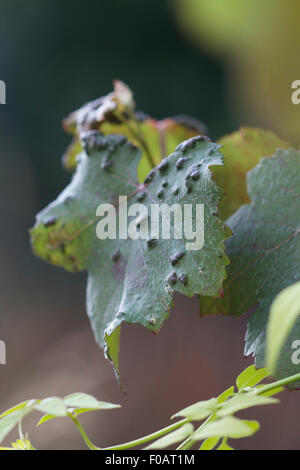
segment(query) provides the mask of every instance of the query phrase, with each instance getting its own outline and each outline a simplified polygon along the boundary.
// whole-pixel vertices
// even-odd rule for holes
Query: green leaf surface
[[[194,430],[193,426],[191,423],[187,423],[182,426],[178,429],[157,440],[145,448],[145,450],[160,449],[165,449],[175,444],[182,442],[192,434]]]
[[[230,451],[235,450],[230,446],[228,445],[227,440],[228,439],[223,439],[221,444],[217,449],[217,450],[222,451]]]
[[[84,393],[75,393],[64,398],[63,402],[67,408],[71,408],[77,412],[97,410],[107,410],[111,409],[120,408],[120,405],[99,401],[92,396]]]
[[[12,449],[21,451],[30,450],[30,451],[35,450],[31,443],[27,437],[28,436],[24,436],[23,440],[19,439],[18,439],[14,442],[10,445],[12,445]]]
[[[33,400],[28,400],[21,403],[7,410],[1,414],[0,415],[0,419],[6,416],[15,412],[21,412],[26,409],[29,410],[32,408],[37,401],[38,400],[31,399]]]
[[[275,299],[271,307],[270,316],[267,328],[267,364],[271,372],[275,372],[278,358],[285,343],[296,321],[300,315],[300,281],[283,290]]]
[[[228,278],[224,286],[224,297],[220,299],[202,299],[202,313],[221,313],[239,316],[247,312],[252,312],[247,331],[245,353],[255,355],[257,368],[265,365],[266,328],[271,304],[279,292],[300,279],[299,269],[300,263],[300,230],[299,225],[300,203],[300,152],[295,150],[279,150],[274,157],[263,159],[257,167],[248,174],[248,190],[252,203],[239,209],[227,222],[235,234],[227,243],[227,253],[231,261]],[[276,370],[276,377],[281,378],[296,374],[300,366],[292,362],[293,351],[292,346],[300,337],[300,323],[298,319],[281,352]],[[300,385],[295,383],[292,388],[296,388]]]
[[[174,291],[189,296],[197,294],[212,296],[220,292],[226,274],[225,267],[228,261],[224,251],[224,241],[230,234],[229,229],[217,217],[218,205],[223,193],[212,180],[209,166],[222,164],[222,158],[217,145],[200,136],[182,143],[171,156],[167,158],[149,174],[144,184],[138,183],[137,170],[141,156],[140,151],[120,135],[104,137],[95,131],[82,134],[82,140],[85,150],[81,155],[73,180],[58,198],[38,215],[36,224],[30,233],[34,251],[37,255],[55,265],[61,266],[70,271],[79,271],[84,269],[88,271],[87,310],[95,336],[99,344],[105,348],[106,356],[114,363],[117,374],[119,369],[118,358],[120,327],[123,322],[140,323],[154,332],[158,331],[169,314]],[[116,208],[116,226],[118,231],[121,216],[128,213],[123,205],[119,208],[119,196],[128,196],[128,208],[141,201],[150,213],[152,204],[178,204],[182,209],[186,203],[193,207],[193,228],[195,229],[196,204],[204,204],[205,241],[202,250],[186,250],[186,238],[178,239],[172,218],[170,239],[113,239],[99,240],[96,235],[96,223],[101,219],[95,215],[99,204],[110,203]],[[137,232],[139,224],[130,218]],[[146,219],[141,218],[140,224]]]
[[[244,394],[240,394],[235,396],[231,398],[222,405],[222,408],[217,411],[217,415],[221,417],[227,416],[235,413],[242,410],[247,409],[251,407],[279,403],[279,400],[263,396],[257,395],[253,393],[246,393]]]
[[[216,398],[212,398],[212,399],[196,403],[178,412],[174,415],[173,414],[172,419],[178,417],[183,417],[188,418],[194,421],[205,419],[207,417],[213,412],[215,411],[218,404],[218,400]]]
[[[254,387],[258,384],[263,380],[269,376],[269,372],[266,368],[256,369],[255,365],[252,365],[247,368],[237,377],[236,382],[237,387],[240,392],[248,387]]]
[[[277,387],[272,390],[271,390],[261,393],[261,396],[263,396],[267,397],[275,395],[282,392],[285,389],[282,387]],[[261,385],[258,385],[257,389],[259,392],[259,389],[265,386],[265,384]]]
[[[62,417],[67,416],[68,412],[63,400],[61,398],[55,397],[50,397],[40,401],[39,403],[34,406],[36,410],[40,411],[47,414],[57,417]]]
[[[220,404],[224,402],[230,397],[234,394],[234,386],[232,386],[227,389],[221,394],[217,397],[217,401],[219,405]]]
[[[210,423],[209,423],[203,427],[203,429],[196,431],[193,435],[193,439],[199,440],[216,437],[240,438],[247,437],[252,435],[259,430],[259,423],[255,421],[251,421],[243,420],[233,417],[225,417],[221,419]]]
[[[9,433],[33,408],[37,400],[29,400],[14,407],[8,410],[0,415],[0,444]]]
[[[22,411],[15,411],[4,417],[0,419],[0,443],[1,443],[13,428],[17,425],[19,421],[22,417],[24,412]]]
[[[65,397],[64,399],[53,399],[51,398],[35,407],[37,409],[40,411],[46,411],[46,409],[51,412],[44,415],[39,421],[38,426],[50,420],[58,417],[62,417],[66,416],[65,411],[70,412],[76,417],[84,413],[92,411],[101,410],[108,410],[118,408],[120,408],[120,405],[99,401],[92,396],[84,393],[75,393]],[[53,409],[57,411],[54,414]]]
[[[219,437],[212,437],[214,438],[209,438],[204,441],[200,447],[199,451],[200,450],[213,450],[215,446],[219,443],[220,439]]]
[[[50,414],[46,414],[42,416],[42,417],[37,424],[37,426],[39,426],[53,419],[57,418],[58,417]]]

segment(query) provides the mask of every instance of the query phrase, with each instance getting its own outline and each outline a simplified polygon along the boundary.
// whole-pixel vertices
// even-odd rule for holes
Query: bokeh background
[[[243,357],[243,341],[247,318],[199,318],[197,301],[177,296],[170,318],[157,337],[137,325],[123,328],[121,343],[121,369],[127,391],[126,397],[119,390],[112,369],[95,343],[85,312],[85,274],[72,275],[34,258],[30,249],[28,234],[36,213],[56,197],[71,177],[62,169],[60,157],[70,140],[61,129],[61,119],[85,102],[110,91],[113,78],[121,78],[134,90],[138,108],[158,118],[176,114],[189,114],[205,122],[213,138],[218,138],[243,124],[262,126],[297,144],[300,109],[290,103],[292,81],[300,78],[298,12],[300,5],[293,0],[165,0],[63,0],[0,0],[0,79],[7,83],[7,104],[0,107],[0,154],[1,221],[0,244],[0,338],[7,343],[7,365],[0,367],[0,411],[28,398],[65,395],[77,391],[91,393],[100,399],[123,404],[121,410],[86,415],[81,420],[97,445],[110,445],[133,439],[166,425],[171,414],[195,401],[210,398],[232,384],[236,375],[252,361]],[[238,449],[291,449],[300,447],[298,416],[300,393],[283,392],[280,406],[255,409],[242,414],[260,420],[262,428],[258,435],[233,443]],[[37,431],[35,427],[36,416],[26,421],[33,444],[41,449],[74,449],[83,447],[76,429],[63,420],[50,421]]]

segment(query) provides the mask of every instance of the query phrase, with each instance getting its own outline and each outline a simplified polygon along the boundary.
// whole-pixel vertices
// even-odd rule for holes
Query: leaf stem
[[[172,431],[177,429],[190,421],[189,419],[184,419],[167,427],[148,435],[133,441],[118,445],[109,447],[103,448],[98,447],[93,444],[87,435],[84,429],[80,423],[77,418],[70,413],[68,415],[76,425],[83,439],[87,446],[91,450],[125,450],[148,442],[156,439]]]
[[[94,445],[89,438],[86,433],[84,429],[80,423],[77,418],[70,413],[68,413],[69,418],[70,417],[77,427],[83,439],[87,446],[90,450],[102,450],[102,449]]]
[[[256,393],[259,395],[270,391],[276,388],[284,386],[299,381],[300,383],[300,373],[293,375],[282,379],[271,383],[264,386],[258,389],[257,389]]]
[[[22,420],[21,418],[18,424],[18,427],[19,437],[21,441],[24,441],[24,436],[22,428]]]
[[[127,127],[132,134],[135,139],[139,142],[143,149],[151,167],[153,169],[156,165],[150,152],[147,144],[138,126],[139,126],[133,114],[131,117],[137,125],[137,130],[134,129],[126,118],[120,113],[116,113],[118,118],[119,118],[122,123],[127,126]]]
[[[212,413],[198,428],[198,429],[182,443],[178,446],[176,450],[188,450],[194,445],[196,441],[193,438],[193,434],[194,434],[199,431],[203,428],[210,422],[215,418],[215,413]]]

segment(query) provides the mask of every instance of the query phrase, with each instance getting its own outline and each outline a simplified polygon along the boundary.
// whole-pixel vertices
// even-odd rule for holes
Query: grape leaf
[[[226,276],[225,266],[229,261],[224,253],[225,247],[224,240],[231,234],[226,225],[217,218],[217,211],[222,192],[211,179],[210,165],[223,165],[218,145],[201,136],[189,140],[179,145],[175,152],[149,173],[143,185],[138,182],[137,169],[141,156],[140,150],[122,136],[112,135],[105,137],[96,130],[82,134],[82,144],[85,150],[81,155],[72,182],[57,199],[38,215],[35,227],[31,231],[32,246],[35,253],[52,264],[61,266],[70,271],[88,270],[87,310],[96,339],[105,350],[106,355],[113,363],[116,371],[119,376],[119,345],[120,327],[123,322],[140,323],[156,333],[168,316],[174,291],[190,296],[196,294],[217,295]],[[113,204],[116,209],[116,225],[121,226],[120,218],[127,214],[125,207],[118,207],[119,196],[128,196],[128,211],[133,204],[142,202],[149,212],[152,204],[178,205],[182,208],[189,203],[193,209],[193,230],[196,224],[196,204],[204,204],[204,219],[205,241],[202,250],[186,250],[186,238],[177,239],[174,217],[171,221],[171,239],[113,239],[99,240],[96,235],[96,222],[100,219],[96,215],[98,204]],[[136,231],[140,223],[131,221]]]
[[[239,316],[246,312],[253,311],[249,322],[246,338],[245,354],[255,354],[257,367],[265,366],[265,336],[270,307],[277,294],[282,290],[300,279],[300,228],[299,224],[300,204],[300,152],[295,150],[278,150],[274,157],[262,159],[259,165],[247,175],[248,190],[252,203],[242,207],[227,221],[234,234],[228,241],[227,253],[231,261],[227,280],[224,286],[224,295],[222,299],[202,299],[201,304],[203,313],[221,313]],[[280,378],[297,373],[300,368],[291,362],[292,351],[291,346],[292,342],[300,337],[300,324],[298,320],[281,354],[276,372],[276,377]],[[296,383],[293,387],[300,386]]]
[[[149,154],[155,164],[159,163],[162,159],[174,151],[181,142],[197,135],[207,133],[204,125],[196,119],[183,116],[170,117],[159,121],[144,114],[135,112],[135,102],[131,90],[119,80],[113,81],[114,91],[105,96],[86,104],[78,110],[70,114],[63,122],[64,129],[69,133],[73,134],[73,141],[63,156],[63,164],[66,169],[74,171],[77,165],[76,160],[77,156],[82,150],[79,134],[91,130],[97,130],[106,135],[114,134],[123,135],[143,151],[138,170],[139,180],[142,182],[152,167],[149,161]]]
[[[214,179],[219,186],[224,190],[225,195],[220,204],[219,211],[219,216],[225,220],[235,212],[241,205],[249,203],[250,199],[247,192],[246,179],[247,172],[256,166],[262,157],[272,156],[278,148],[286,149],[290,147],[288,143],[280,139],[270,131],[265,131],[261,129],[247,127],[243,127],[238,131],[224,137],[217,142],[222,145],[222,152],[225,164],[223,171],[216,167],[213,171]]]

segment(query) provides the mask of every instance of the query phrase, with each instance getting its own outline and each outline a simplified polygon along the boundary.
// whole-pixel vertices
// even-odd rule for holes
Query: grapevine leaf
[[[277,360],[282,348],[292,329],[297,319],[300,315],[300,281],[283,290],[276,298],[271,307],[270,316],[267,328],[267,364],[271,372],[275,372]]]
[[[194,429],[192,424],[191,423],[187,423],[182,426],[178,429],[159,439],[154,442],[146,447],[145,450],[160,449],[164,449],[183,441],[187,438],[193,433]]]
[[[225,220],[237,210],[241,205],[249,203],[250,199],[247,192],[246,181],[246,176],[247,172],[256,166],[262,157],[267,157],[273,155],[278,148],[288,149],[289,145],[271,132],[249,127],[243,127],[238,131],[224,137],[219,142],[222,146],[222,154],[224,155],[225,163],[223,171],[216,167],[213,171],[215,181],[224,190],[225,195],[220,204],[219,215]]]
[[[97,342],[105,349],[106,355],[113,363],[118,375],[119,367],[119,345],[120,327],[123,322],[140,323],[156,333],[168,316],[174,291],[190,296],[197,294],[214,296],[220,291],[226,274],[225,267],[228,262],[225,252],[224,240],[231,234],[217,216],[218,205],[223,193],[212,180],[209,166],[222,164],[222,157],[216,145],[200,135],[179,145],[171,156],[163,160],[160,165],[151,171],[142,185],[137,180],[137,169],[142,153],[122,136],[111,135],[106,137],[96,131],[90,131],[81,135],[84,148],[71,183],[58,198],[38,215],[36,224],[30,233],[34,251],[37,255],[53,264],[74,272],[88,270],[87,310]],[[173,217],[170,223],[170,239],[141,237],[120,239],[118,234],[122,219],[133,206],[142,202],[149,215],[152,210],[151,206],[163,203],[170,208],[174,203],[183,209],[187,203],[193,210],[192,224],[194,231],[196,226],[196,204],[204,204],[204,246],[199,250],[187,250],[185,232],[178,238],[178,230],[182,224],[175,223]],[[116,239],[99,240],[96,234],[99,219],[96,215],[99,204],[110,204],[115,211],[116,223]],[[147,219],[142,217],[133,220],[129,218],[136,234]],[[121,196],[125,197],[126,203],[120,202]]]
[[[119,80],[114,80],[114,91],[103,97],[87,104],[78,110],[70,114],[63,122],[64,129],[73,135],[73,141],[63,156],[63,163],[66,169],[74,171],[77,164],[76,160],[82,149],[80,138],[80,133],[92,130],[97,130],[105,135],[116,134],[124,136],[143,151],[138,170],[139,180],[142,182],[150,170],[149,154],[156,165],[165,157],[174,151],[176,147],[183,141],[206,132],[206,128],[202,123],[195,119],[183,116],[170,117],[159,121],[141,113],[135,113],[135,104],[132,92],[126,85]]]
[[[300,279],[299,269],[300,263],[300,229],[299,225],[300,203],[300,152],[295,150],[278,150],[274,157],[262,159],[259,165],[248,174],[248,191],[253,203],[239,209],[227,222],[235,234],[227,243],[227,253],[231,261],[228,278],[224,287],[224,295],[222,299],[203,299],[202,307],[203,313],[224,313],[239,316],[246,312],[253,311],[249,322],[246,338],[245,354],[252,354],[256,355],[256,366],[261,367],[265,365],[265,359],[266,327],[268,320],[270,306],[279,292]],[[281,352],[276,370],[276,377],[281,378],[298,373],[299,367],[291,359],[293,352],[291,345],[300,338],[300,323],[298,319]],[[294,384],[293,388],[297,388],[300,384]]]

